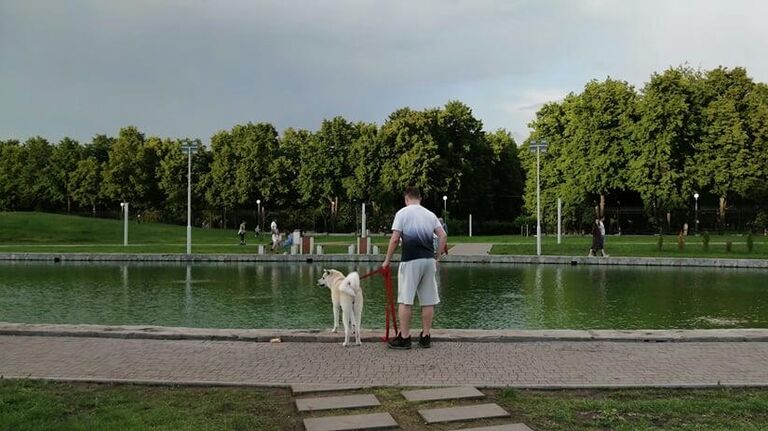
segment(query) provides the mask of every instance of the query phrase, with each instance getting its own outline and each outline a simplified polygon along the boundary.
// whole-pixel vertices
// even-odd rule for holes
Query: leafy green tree
[[[514,220],[520,213],[523,190],[523,174],[516,144],[511,134],[502,128],[486,134],[486,140],[492,152],[492,159],[490,169],[490,190],[488,199],[491,203],[497,219],[503,219]]]
[[[224,227],[227,227],[227,212],[233,209],[240,201],[236,184],[236,173],[235,168],[238,162],[238,157],[232,135],[229,131],[220,131],[211,138],[212,158],[209,172],[204,180],[209,186],[205,194],[208,204],[212,207],[221,208],[223,212]]]
[[[593,81],[587,84],[584,90],[574,102],[573,107],[566,112],[569,117],[565,131],[566,139],[563,154],[571,164],[571,170],[577,181],[586,192],[599,195],[599,213],[604,214],[606,193],[627,188],[628,170],[627,164],[633,143],[632,130],[636,115],[636,94],[634,88],[625,82],[609,79],[602,82]]]
[[[20,190],[22,208],[39,210],[46,209],[53,209],[65,199],[59,190],[53,166],[51,164],[51,156],[53,152],[53,148],[48,141],[41,137],[36,137],[26,140],[21,153],[21,165],[19,186]]]
[[[640,194],[648,212],[654,216],[657,225],[661,224],[660,213],[668,213],[684,207],[692,193],[691,187],[686,180],[686,167],[693,155],[693,145],[699,137],[699,126],[700,120],[696,103],[696,87],[701,77],[696,71],[681,67],[667,70],[661,74],[654,74],[644,88],[641,97],[637,102],[639,119],[634,128],[634,144],[630,152],[628,185]]]
[[[90,205],[93,216],[96,216],[96,208],[99,198],[101,182],[100,164],[96,158],[92,156],[78,161],[75,169],[69,173],[67,183],[68,190],[71,190],[72,199],[77,203],[81,205]]]
[[[135,126],[129,126],[121,129],[117,140],[109,149],[109,159],[103,169],[102,193],[106,199],[114,201],[127,202],[140,206],[144,204],[143,200],[148,190],[148,179],[154,175],[154,170],[149,170],[145,164],[145,137]]]
[[[19,142],[15,140],[10,140],[4,141],[0,140],[0,209],[5,210],[15,210],[20,208],[21,202],[21,187],[20,180],[23,167],[23,149]]]
[[[71,212],[71,204],[73,196],[73,190],[70,186],[69,176],[76,168],[83,155],[83,147],[76,141],[69,138],[64,138],[54,148],[51,155],[51,165],[58,190],[56,194],[65,196],[67,212]]]
[[[278,134],[273,125],[266,123],[249,123],[245,125],[237,125],[232,129],[231,134],[235,152],[236,162],[232,167],[235,172],[235,187],[237,195],[237,204],[241,206],[256,209],[256,200],[264,197],[264,187],[269,187],[270,168],[278,151]]]

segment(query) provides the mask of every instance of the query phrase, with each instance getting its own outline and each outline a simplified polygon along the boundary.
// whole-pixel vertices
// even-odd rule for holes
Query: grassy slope
[[[182,226],[153,223],[138,224],[134,221],[129,222],[129,247],[122,246],[123,224],[118,220],[92,218],[40,213],[0,213],[0,252],[34,252],[185,253],[186,228]],[[755,236],[755,245],[752,253],[747,252],[745,236],[724,236],[712,235],[709,250],[705,250],[701,244],[701,237],[689,236],[684,251],[679,251],[676,236],[664,236],[664,246],[661,252],[657,250],[655,236],[609,236],[606,241],[607,251],[614,256],[728,257],[733,258],[768,258],[768,243],[765,237]],[[193,253],[256,253],[258,244],[269,244],[266,234],[257,239],[251,232],[247,237],[248,245],[239,247],[235,229],[209,229],[193,228]],[[535,238],[510,235],[497,236],[449,237],[449,243],[482,242],[495,244],[492,253],[530,255],[535,253]],[[565,237],[563,244],[557,245],[554,237],[543,238],[543,253],[549,255],[586,255],[591,242],[589,236],[579,237]],[[356,240],[352,235],[318,235],[315,239],[316,244],[325,244],[325,253],[346,253],[347,246]],[[389,240],[384,236],[374,236],[373,241],[383,253]],[[733,251],[725,252],[725,241],[733,241]]]
[[[348,413],[336,411],[297,414],[286,389],[160,387],[129,385],[109,385],[0,380],[0,430],[59,430],[82,429],[159,430],[193,429],[198,430],[298,430],[303,418]],[[359,409],[358,414],[379,411],[391,412],[403,430],[427,430],[417,412],[417,408],[431,408],[478,403],[497,402],[513,415],[508,419],[431,426],[427,429],[441,430],[506,423],[513,421],[526,423],[535,429],[600,430],[764,430],[768,424],[768,389],[656,390],[581,390],[558,391],[488,390],[486,399],[411,404],[404,401],[397,388],[382,388],[373,390],[382,403],[382,407]]]

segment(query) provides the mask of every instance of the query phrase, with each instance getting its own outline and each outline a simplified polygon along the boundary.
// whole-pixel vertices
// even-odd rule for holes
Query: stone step
[[[308,411],[325,410],[377,406],[381,405],[379,401],[373,394],[360,394],[354,395],[308,398],[299,399],[295,400],[298,411]]]
[[[295,395],[310,393],[342,391],[347,391],[364,389],[368,386],[356,385],[332,384],[293,384],[291,387],[292,393]]]
[[[483,404],[444,408],[430,409],[422,409],[418,410],[419,414],[423,417],[427,424],[465,420],[480,419],[489,418],[506,417],[510,414],[493,402],[488,404]]]
[[[524,424],[520,423],[516,424],[509,424],[490,426],[475,428],[468,428],[457,430],[455,431],[534,431]]]
[[[471,398],[481,398],[485,396],[482,392],[473,387],[450,387],[444,388],[406,391],[401,392],[407,401],[430,401],[456,399]]]
[[[381,429],[393,428],[398,426],[393,417],[388,413],[376,413],[374,414],[336,416],[304,419],[304,426],[306,431],[337,431],[358,430]]]

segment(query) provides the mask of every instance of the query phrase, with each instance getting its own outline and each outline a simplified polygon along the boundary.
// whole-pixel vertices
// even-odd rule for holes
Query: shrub
[[[750,232],[747,237],[746,241],[748,252],[753,252],[754,246],[754,241],[753,234]]]
[[[659,234],[658,238],[657,239],[657,250],[661,251],[663,248],[663,235]]]
[[[705,231],[703,235],[702,240],[703,247],[705,251],[709,249],[710,236],[708,232],[709,231]]]
[[[732,241],[726,241],[726,250],[727,252],[731,252],[732,250]]]

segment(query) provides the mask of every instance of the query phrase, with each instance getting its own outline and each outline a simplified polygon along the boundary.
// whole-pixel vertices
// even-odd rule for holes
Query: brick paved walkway
[[[461,243],[457,244],[450,248],[449,255],[462,256],[473,256],[480,255],[484,256],[489,255],[493,244],[487,243]]]
[[[204,382],[239,384],[279,385],[306,383],[418,386],[461,385],[488,386],[651,386],[662,385],[685,386],[708,385],[768,385],[768,342],[692,342],[682,343],[564,342],[488,343],[451,342],[437,343],[430,350],[392,351],[380,343],[366,343],[361,347],[347,348],[327,343],[261,343],[230,341],[169,340],[28,336],[0,336],[0,374],[6,378],[21,377],[102,380],[158,381],[183,383]]]

